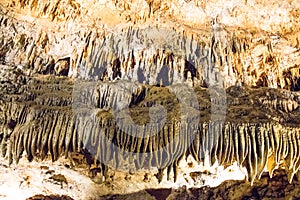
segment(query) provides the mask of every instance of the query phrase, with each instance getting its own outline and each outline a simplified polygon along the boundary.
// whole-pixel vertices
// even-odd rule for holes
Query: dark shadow
[[[103,196],[98,199],[101,200],[138,200],[136,199],[142,200],[151,199],[151,197],[157,200],[166,200],[167,198],[171,193],[171,189],[169,188],[164,188],[160,189],[148,189],[139,191],[134,193],[124,194],[119,194]]]
[[[103,65],[99,65],[94,68],[94,71],[90,70],[89,72],[89,76],[95,78],[97,76],[98,76],[97,80],[99,80],[103,81],[105,76],[106,74],[107,76],[107,62],[105,61],[104,60]]]
[[[171,193],[171,188],[164,188],[162,189],[146,189],[146,190],[151,196],[155,197],[156,200],[163,200],[167,199],[167,198]]]
[[[41,72],[43,73],[41,74],[45,74],[43,75],[48,74],[54,74],[55,73],[54,70],[55,65],[55,61],[52,59],[47,65],[45,70]]]
[[[113,79],[118,78],[116,77],[121,77],[121,63],[118,57],[117,59],[113,61],[112,66],[113,64],[113,70],[112,68],[113,72]]]
[[[296,81],[296,83],[292,89],[290,90],[295,91],[300,91],[300,78],[299,77],[295,77]]]
[[[7,128],[11,130],[13,130],[17,124],[17,122],[15,120],[11,119],[10,119],[7,124]]]
[[[265,72],[263,72],[260,77],[256,84],[257,87],[268,87],[269,83],[268,85],[268,77]]]
[[[161,86],[166,86],[170,85],[169,76],[169,70],[168,66],[164,65],[161,69],[157,77],[157,84]]]
[[[138,82],[141,83],[145,83],[143,82],[147,80],[146,79],[144,75],[143,70],[140,68],[139,67],[137,72],[138,78]]]
[[[184,78],[187,79],[187,75],[189,71],[190,72],[192,77],[192,79],[193,81],[196,76],[196,71],[197,73],[195,66],[193,64],[186,60],[185,63],[184,74]]]
[[[300,77],[294,76],[292,75],[291,71],[284,71],[282,76],[285,80],[286,84],[285,87],[282,88],[285,89],[293,91],[300,91]],[[289,85],[287,82],[287,80],[290,80],[291,84]],[[278,77],[278,83],[280,82]],[[280,88],[280,85],[279,86]]]

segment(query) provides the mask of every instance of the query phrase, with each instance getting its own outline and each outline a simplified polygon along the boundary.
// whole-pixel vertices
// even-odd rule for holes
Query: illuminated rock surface
[[[139,1],[54,1],[22,0],[17,1],[2,1],[0,5],[0,92],[0,153],[6,163],[3,171],[12,166],[20,169],[26,165],[25,157],[36,165],[51,160],[61,164],[60,159],[66,158],[62,165],[67,169],[61,168],[49,177],[40,176],[44,179],[59,179],[58,192],[76,199],[96,198],[97,196],[130,193],[145,189],[210,186],[222,185],[214,189],[206,188],[187,192],[186,198],[199,198],[205,191],[215,194],[214,198],[247,198],[253,196],[276,198],[267,192],[274,187],[290,187],[277,197],[299,197],[297,177],[300,165],[299,91],[300,87],[299,72],[300,59],[299,52],[300,4],[296,1],[208,1]],[[83,190],[86,196],[80,196],[70,190],[64,190],[59,187],[74,181],[72,188],[82,184],[71,176],[63,176],[64,170],[76,171],[90,182],[92,190]],[[42,189],[35,194],[51,195],[53,190]],[[220,183],[225,179],[243,179],[247,181]],[[232,195],[237,188],[246,192],[241,196]],[[186,193],[173,191],[169,199]],[[233,175],[227,177],[222,169],[227,167],[227,172],[234,171]],[[277,168],[285,169],[286,175],[281,170],[278,176],[274,172]],[[266,171],[274,178],[270,180],[265,176]],[[255,187],[267,188],[265,193]],[[229,194],[221,192],[229,187]],[[133,187],[128,192],[128,183]]]

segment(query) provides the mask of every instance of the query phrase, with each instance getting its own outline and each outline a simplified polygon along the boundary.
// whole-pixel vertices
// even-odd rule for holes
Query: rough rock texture
[[[185,193],[186,198],[181,199],[244,199],[292,199],[300,199],[299,185],[299,181],[295,179],[289,184],[288,179],[284,171],[278,170],[274,172],[276,175],[271,179],[267,174],[263,174],[260,180],[254,183],[252,187],[244,183],[239,181],[233,182],[228,181],[223,183],[217,188],[212,188],[204,187],[200,189],[194,188],[184,192],[180,194],[172,194],[166,199],[170,200],[175,199],[180,199],[179,195],[183,196],[182,194]]]
[[[10,164],[17,163],[25,153],[29,161],[51,157],[53,162],[62,156],[69,157],[76,152],[84,155],[93,178],[99,176],[109,182],[113,177],[110,169],[137,170],[159,169],[156,177],[160,183],[165,179],[177,181],[179,163],[190,155],[195,161],[211,166],[215,164],[226,167],[235,164],[246,169],[246,179],[253,185],[267,169],[271,177],[278,167],[286,170],[288,182],[292,182],[300,168],[299,90],[300,86],[299,73],[300,58],[299,53],[299,24],[300,4],[296,1],[272,1],[271,6],[265,1],[187,1],[153,1],[136,0],[132,1],[21,0],[17,1],[2,1],[0,5],[0,92],[0,153]],[[190,176],[195,179],[196,172]]]
[[[83,1],[40,1],[36,0],[24,1],[3,1],[1,8],[1,59],[4,63],[23,66],[30,69],[34,72],[45,74],[49,73],[74,77],[79,73],[84,78],[102,79],[112,80],[118,77],[136,80],[136,74],[142,74],[146,83],[154,84],[159,73],[163,70],[163,66],[167,65],[170,71],[169,76],[165,77],[170,83],[186,78],[189,71],[194,84],[204,85],[211,84],[216,81],[226,87],[239,83],[243,83],[253,86],[262,86],[299,90],[299,16],[299,9],[297,1],[281,2],[274,1],[270,8],[265,1],[229,1],[222,6],[219,1],[204,2],[190,1],[102,1],[87,2]],[[215,74],[219,72],[225,77],[222,81],[216,80]],[[161,34],[159,38],[152,37],[156,32]],[[153,41],[155,49],[148,48]],[[95,9],[89,9],[92,4]],[[84,74],[80,68],[84,68]],[[170,46],[161,46],[166,44]]]
[[[92,155],[101,162],[110,163],[111,167],[117,168],[129,157],[129,164],[133,164],[136,169],[158,167],[163,169],[169,166],[173,166],[176,182],[176,167],[183,156],[191,154],[197,162],[204,161],[205,154],[209,151],[208,160],[211,166],[217,160],[220,165],[232,165],[236,160],[238,164],[247,168],[249,181],[251,181],[260,176],[266,165],[271,174],[275,167],[285,166],[290,181],[299,168],[299,130],[297,126],[299,113],[299,93],[273,89],[252,89],[242,86],[229,87],[222,98],[212,99],[208,89],[200,87],[194,87],[194,92],[200,105],[198,109],[195,102],[188,102],[176,97],[186,95],[182,90],[183,85],[176,85],[168,88],[134,84],[129,82],[116,83],[104,82],[92,82],[80,81],[81,88],[72,92],[73,85],[71,80],[65,77],[43,76],[36,76],[18,85],[18,81],[14,81],[16,91],[11,95],[9,91],[1,97],[2,124],[1,143],[1,150],[2,156],[8,156],[9,163],[18,162],[24,150],[30,162],[35,156],[44,159],[50,152],[53,162],[63,155],[68,156],[69,152],[80,151],[84,148],[88,149]],[[156,104],[162,105],[166,109],[165,124],[161,123],[161,115],[156,122],[150,120],[148,114],[150,107]],[[122,98],[122,103],[127,104],[134,123],[127,117],[126,109],[118,105],[118,98]],[[219,108],[216,119],[212,118],[213,113],[212,106],[213,102]],[[26,80],[20,72],[17,79]],[[150,158],[144,159],[149,155],[138,155],[138,153],[149,153]],[[121,88],[129,88],[129,93],[123,92]],[[127,153],[118,152],[116,148],[126,151]],[[4,83],[2,91],[5,91],[6,85]],[[223,103],[228,106],[222,110]],[[13,69],[6,69],[8,74]],[[222,121],[222,114],[227,117]]]
[[[189,189],[184,186],[176,189],[148,189],[134,193],[128,194],[122,194],[110,195],[104,196],[99,199],[104,200],[138,199],[171,200],[187,200],[210,199],[240,199],[245,200],[251,199],[255,200],[262,199],[291,199],[295,200],[300,198],[299,186],[299,182],[296,178],[290,184],[286,175],[283,170],[275,170],[275,176],[271,178],[266,174],[264,173],[260,181],[255,181],[252,187],[242,181],[227,181],[216,187],[189,188]]]

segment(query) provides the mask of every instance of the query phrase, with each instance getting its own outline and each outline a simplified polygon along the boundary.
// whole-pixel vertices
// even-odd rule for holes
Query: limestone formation
[[[219,2],[138,0],[122,1],[91,1],[71,0],[67,1],[19,0],[0,3],[0,147],[1,156],[7,157],[9,164],[18,163],[23,155],[29,160],[50,158],[54,161],[63,156],[70,157],[75,153],[88,152],[91,157],[88,165],[94,170],[93,176],[99,172],[106,180],[114,178],[107,168],[129,170],[158,168],[156,178],[161,182],[164,178],[177,180],[179,162],[190,155],[198,162],[221,165],[226,167],[236,163],[247,170],[247,180],[252,184],[267,170],[271,177],[276,168],[284,168],[290,183],[300,169],[300,120],[299,39],[299,2],[274,2],[275,8],[282,10],[284,16],[274,14],[258,17],[261,23],[250,17],[250,11],[241,12],[240,5],[275,13],[274,8],[268,8],[263,0],[252,7],[241,1],[219,13],[212,7]]]
[[[216,160],[219,165],[230,166],[235,160],[241,166],[247,167],[248,178],[251,182],[260,177],[266,167],[271,175],[276,167],[285,167],[290,181],[299,169],[299,128],[294,126],[298,121],[299,112],[298,108],[299,96],[296,92],[281,91],[274,89],[252,89],[244,86],[228,88],[225,96],[227,100],[226,121],[211,121],[210,116],[212,107],[209,90],[198,86],[194,88],[200,107],[186,117],[186,122],[180,119],[186,115],[180,111],[183,105],[168,87],[153,86],[123,82],[122,86],[129,88],[131,94],[126,96],[116,83],[110,82],[92,84],[88,81],[80,81],[81,90],[77,90],[72,93],[72,88],[77,85],[68,78],[49,75],[47,78],[43,76],[36,76],[28,78],[27,83],[21,82],[15,87],[14,96],[7,92],[1,97],[1,154],[9,158],[9,162],[18,161],[25,151],[29,161],[37,157],[44,159],[49,152],[53,161],[62,155],[69,156],[71,152],[81,151],[82,148],[88,148],[95,157],[104,163],[111,163],[112,167],[118,168],[132,154],[137,156],[131,158],[131,162],[138,168],[159,167],[163,169],[173,165],[176,174],[176,165],[183,156],[191,154],[197,162],[203,161],[207,158],[212,166]],[[160,122],[154,122],[149,126],[144,125],[151,120],[147,117],[149,108],[156,103],[160,103],[167,111],[166,122],[160,130]],[[136,129],[134,125],[126,122],[127,118],[120,114],[123,108],[118,106],[119,97],[123,103],[128,105],[134,122],[141,125],[143,129]],[[20,71],[13,84],[18,84],[19,80],[26,79],[25,75]],[[150,158],[145,159],[141,153],[149,152]],[[4,69],[6,74],[14,73],[14,69]],[[121,154],[116,148],[126,151],[129,154]],[[196,125],[195,129],[184,129],[185,126],[189,127]],[[5,91],[7,85],[3,83],[1,90]],[[8,76],[4,82],[9,84],[9,78],[14,76]],[[10,84],[8,89],[14,89]],[[156,133],[151,135],[151,129]],[[176,89],[181,89],[179,84]],[[192,136],[191,141],[187,138]],[[139,133],[134,131],[144,131]]]

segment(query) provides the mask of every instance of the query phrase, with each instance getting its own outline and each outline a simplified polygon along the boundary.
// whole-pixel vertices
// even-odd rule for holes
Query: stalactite
[[[102,163],[103,175],[107,176],[108,165],[121,168],[124,163],[128,161],[132,167],[134,165],[139,169],[158,167],[161,171],[157,176],[162,182],[165,171],[169,180],[173,177],[176,182],[179,163],[190,155],[197,161],[210,165],[217,163],[226,167],[236,162],[247,169],[249,183],[260,177],[266,167],[272,177],[275,167],[285,167],[290,182],[300,169],[299,148],[300,139],[299,128],[295,125],[299,110],[297,106],[299,97],[296,92],[286,92],[271,89],[267,91],[240,86],[227,89],[225,94],[227,99],[227,117],[224,121],[220,120],[211,120],[205,117],[210,116],[212,104],[225,104],[224,100],[212,99],[209,94],[209,89],[196,86],[193,91],[197,97],[200,105],[199,112],[203,118],[198,119],[198,114],[194,114],[196,102],[181,102],[172,95],[178,95],[183,90],[180,85],[173,88],[143,85],[126,81],[122,82],[121,87],[115,82],[97,82],[87,83],[83,81],[74,85],[56,77],[51,77],[47,80],[39,80],[35,76],[27,86],[21,86],[25,92],[17,94],[20,101],[15,100],[7,96],[0,97],[6,99],[1,105],[0,115],[1,151],[2,156],[7,157],[11,165],[13,161],[17,163],[24,153],[30,161],[37,158],[46,159],[50,157],[54,161],[62,156],[70,157],[72,152],[82,152],[84,148],[93,155],[96,163]],[[135,120],[145,122],[148,116],[144,115],[144,111],[157,103],[167,110],[166,122],[163,126],[157,122],[137,126],[130,124],[119,115],[126,108],[119,105],[119,100],[124,100],[124,104],[128,105],[130,112],[140,114],[131,118]],[[73,87],[77,88],[81,89],[72,94],[54,91],[66,91]],[[182,116],[182,112],[189,106],[193,107],[192,112]],[[275,112],[275,107],[281,110]],[[244,98],[244,102],[238,98]]]
[[[18,133],[13,137],[15,137],[14,142],[15,155],[14,158],[17,164],[19,162],[19,158],[20,159],[24,149],[23,142],[23,138],[24,134],[23,131],[17,128],[17,129],[14,130]]]

